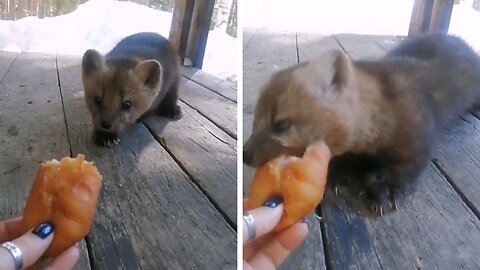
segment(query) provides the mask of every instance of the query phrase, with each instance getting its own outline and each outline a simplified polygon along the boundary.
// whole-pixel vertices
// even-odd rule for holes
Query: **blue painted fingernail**
[[[49,222],[46,222],[41,224],[32,231],[32,233],[38,236],[39,238],[44,239],[48,237],[51,233],[53,233],[55,227],[53,223]]]
[[[283,200],[281,197],[275,197],[271,199],[264,204],[264,206],[266,206],[270,208],[275,208],[284,201]]]

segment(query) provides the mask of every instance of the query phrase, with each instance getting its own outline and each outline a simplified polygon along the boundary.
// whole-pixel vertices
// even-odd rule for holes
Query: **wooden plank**
[[[454,0],[435,0],[432,11],[432,14],[428,30],[428,32],[433,32],[448,33],[449,26],[452,12],[454,3]]]
[[[54,158],[59,159],[70,154],[62,106],[62,102],[57,83],[57,76],[54,57],[50,55],[36,54],[25,54],[18,56],[0,85],[0,134],[3,134],[0,143],[0,150],[2,154],[0,161],[0,172],[2,176],[0,183],[0,220],[18,216],[22,213],[36,173],[37,168],[40,162]],[[76,269],[90,269],[89,263],[84,244],[80,243],[81,257]]]
[[[253,38],[254,37],[257,30],[256,28],[243,27],[243,50],[246,50],[250,42]]]
[[[273,74],[281,69],[297,64],[296,33],[288,31],[277,31],[266,29],[258,29],[248,28],[243,31],[248,33],[254,31],[256,32],[248,47],[244,50],[243,65],[243,137],[245,142],[252,132],[253,115],[258,97],[258,93],[261,88]],[[251,180],[253,177],[253,170],[247,166],[243,166],[244,177],[243,178],[244,190],[248,190],[251,184]]]
[[[18,54],[17,53],[5,52],[0,52],[0,82],[2,81],[10,67],[13,63]]]
[[[368,35],[367,37],[374,42],[379,46],[385,51],[388,52],[397,46],[398,46],[401,41],[405,39],[405,37],[402,37],[390,35]]]
[[[119,145],[109,148],[103,148],[93,145],[90,138],[91,123],[89,114],[86,108],[79,76],[80,68],[78,59],[60,55],[58,59],[60,81],[65,105],[67,125],[73,153],[85,153],[87,157],[95,162],[105,178],[99,207],[90,239],[96,269],[192,269],[200,267],[207,269],[233,269],[236,265],[236,234],[228,223],[183,171],[165,149],[154,138],[143,124],[136,124],[125,132]]]
[[[423,33],[427,32],[430,24],[431,17],[433,6],[435,0],[414,0],[414,4],[413,6],[411,19],[409,29],[408,36],[414,36]]]
[[[356,213],[358,209],[358,203],[351,198],[346,202],[332,196],[329,191],[322,206],[326,231],[329,264],[334,269],[408,269],[412,268],[433,269],[477,269],[479,263],[474,254],[478,248],[478,239],[470,239],[469,234],[479,238],[480,221],[443,176],[434,164],[430,165],[422,175],[417,192],[407,198],[399,210],[388,215],[374,219],[360,216]],[[358,46],[358,42],[340,42],[347,52],[353,52],[356,58],[363,58],[365,54],[371,57],[379,56],[385,53],[385,48],[380,47],[378,42]]]
[[[385,54],[385,50],[384,50],[365,35],[349,34],[337,34],[339,35],[334,35],[337,40],[342,47],[345,51],[353,60],[364,59],[375,59],[380,57]]]
[[[167,149],[170,154],[174,156],[176,161],[187,171],[190,176],[202,190],[228,218],[231,224],[236,224],[236,209],[237,173],[236,140],[231,137],[212,123],[185,104],[181,104],[184,117],[179,121],[171,122],[159,117],[152,117],[145,120],[146,124],[162,143],[163,147]]]
[[[328,51],[338,49],[342,49],[339,45],[335,37],[331,35],[325,35],[305,33],[297,33],[297,39],[298,49],[299,61],[302,62],[313,60],[318,58],[324,53]]]
[[[169,39],[172,43],[172,46],[178,50],[179,55],[181,59],[182,65],[184,62],[190,29],[192,17],[194,4],[195,0],[175,0],[175,3],[172,18],[171,26],[169,35]]]
[[[260,88],[269,78],[273,73],[281,69],[288,67],[297,63],[297,58],[296,35],[294,32],[283,32],[260,29],[255,34],[244,50],[244,87],[243,91],[244,109],[244,141],[250,136],[253,117],[253,113]],[[320,224],[317,221],[315,215],[311,215],[308,219],[310,232],[306,240],[299,249],[294,252],[284,263],[280,269],[326,269],[323,248]],[[243,166],[244,177],[244,194],[247,198],[248,196],[254,171],[251,167]],[[256,30],[252,29],[243,29],[248,34]]]
[[[237,118],[236,103],[229,100],[224,97],[217,94],[196,83],[184,78],[182,78],[180,89],[180,96],[181,100],[196,110],[202,115],[214,123],[232,137],[236,139],[237,133]]]
[[[229,82],[209,74],[199,69],[191,67],[183,67],[182,72],[185,77],[222,96],[234,102],[237,102],[237,97],[236,84]]]
[[[258,92],[262,86],[270,77],[273,73],[297,63],[296,34],[290,31],[280,31],[264,29],[259,29],[251,41],[249,46],[244,51],[244,71],[243,88],[244,116],[253,113],[258,96]]]
[[[202,68],[205,51],[209,32],[211,19],[215,3],[215,0],[196,0],[195,3],[193,13],[192,22],[188,39],[187,50],[186,55],[191,58],[193,62],[193,66],[199,69]]]
[[[478,269],[480,265],[478,258],[478,250],[480,246],[480,221],[464,203],[440,172],[431,164],[422,175],[417,191],[411,196],[393,213],[377,218],[366,218],[355,213],[356,203],[343,204],[338,198],[333,198],[332,194],[328,193],[323,204],[322,208],[326,225],[326,236],[332,269]]]
[[[453,185],[476,214],[480,217],[480,198],[478,195],[480,191],[480,120],[472,115],[467,114],[457,121],[450,127],[445,135],[441,144],[436,149],[433,156],[435,162],[448,177]]]

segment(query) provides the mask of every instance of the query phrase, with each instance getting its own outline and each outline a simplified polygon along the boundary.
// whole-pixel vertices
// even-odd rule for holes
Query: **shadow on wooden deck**
[[[236,87],[220,82],[209,82],[203,73],[185,69],[188,73],[182,82],[180,105],[184,111],[184,118],[174,123],[160,117],[151,117],[127,130],[121,137],[120,144],[109,148],[96,147],[91,141],[91,120],[84,101],[79,57],[23,53],[19,54],[0,53],[0,114],[0,131],[3,135],[0,148],[3,155],[0,159],[0,172],[4,172],[0,184],[0,220],[21,214],[38,164],[42,161],[82,153],[96,164],[104,177],[103,187],[93,227],[85,242],[81,243],[82,257],[76,269],[189,269],[199,266],[211,269],[231,269],[236,267],[236,99],[231,95]],[[197,78],[198,82],[190,80],[188,76]],[[222,89],[228,87],[228,91],[221,95]]]

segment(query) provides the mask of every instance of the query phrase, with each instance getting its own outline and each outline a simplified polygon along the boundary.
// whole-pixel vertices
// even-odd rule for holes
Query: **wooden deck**
[[[433,159],[422,176],[417,192],[408,198],[397,212],[378,218],[367,218],[357,214],[355,206],[334,196],[328,191],[321,209],[323,221],[319,223],[313,215],[308,219],[311,231],[306,242],[286,263],[281,269],[464,269],[480,269],[480,168],[480,113],[474,112],[466,115],[457,121],[447,132],[442,142],[435,151]],[[323,36],[319,35],[276,31],[265,29],[244,29],[244,140],[250,135],[254,108],[260,87],[274,71],[316,57],[323,51],[334,48],[343,50],[354,59],[377,57],[382,55],[399,41],[400,37],[390,36],[371,36],[344,34]],[[248,191],[252,175],[252,169],[244,167],[244,190]]]
[[[0,56],[0,153],[0,220],[21,215],[37,166],[41,161],[84,153],[88,160],[93,160],[104,177],[102,190],[97,213],[91,232],[81,244],[82,254],[78,269],[236,269],[236,147],[236,87],[228,83],[214,79],[202,72],[186,68],[180,92],[184,118],[176,122],[169,122],[159,117],[152,117],[125,132],[119,145],[108,148],[94,146],[90,138],[92,125],[84,100],[79,57],[22,53],[18,54],[2,52]]]

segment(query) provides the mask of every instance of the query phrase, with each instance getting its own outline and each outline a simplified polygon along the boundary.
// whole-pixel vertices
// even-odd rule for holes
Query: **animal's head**
[[[244,162],[248,165],[259,166],[281,154],[296,155],[301,155],[307,146],[319,140],[324,140],[334,154],[342,153],[349,141],[348,112],[356,96],[353,86],[353,79],[352,64],[348,57],[341,51],[332,51],[325,54],[318,60],[301,64],[277,73],[271,79],[261,90],[254,117],[252,134],[244,146]]]
[[[116,133],[126,126],[136,122],[149,108],[161,89],[162,77],[162,67],[158,61],[154,60],[147,60],[137,63],[132,60],[124,59],[105,61],[105,57],[95,50],[87,50],[83,57],[82,66],[82,74],[86,103],[89,110],[92,116],[94,128],[105,132]]]

